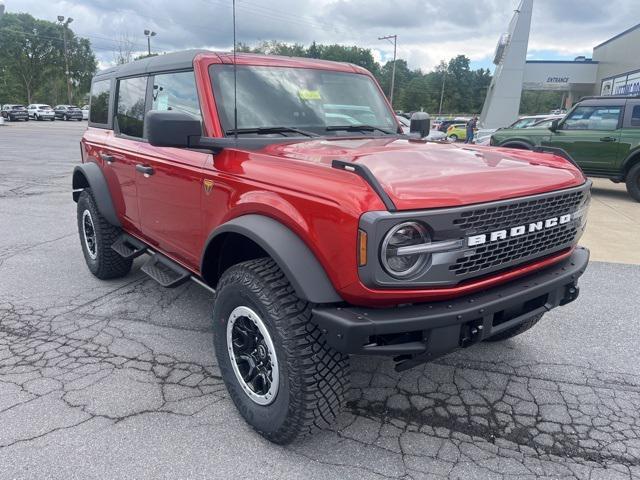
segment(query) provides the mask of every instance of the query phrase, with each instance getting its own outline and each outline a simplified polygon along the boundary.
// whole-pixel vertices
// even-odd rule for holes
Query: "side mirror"
[[[202,126],[200,121],[192,116],[181,112],[173,111],[150,110],[145,116],[144,129],[145,137],[152,146],[163,147],[186,147],[195,146],[202,134]]]
[[[558,119],[554,119],[549,127],[549,129],[550,131],[555,133],[558,129],[559,125],[559,121]]]
[[[410,125],[410,134],[417,134],[421,138],[428,136],[431,128],[431,124],[430,115],[425,112],[416,112],[411,116]]]

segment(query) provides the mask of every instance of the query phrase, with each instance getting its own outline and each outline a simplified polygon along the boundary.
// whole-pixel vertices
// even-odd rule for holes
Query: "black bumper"
[[[344,353],[374,355],[388,355],[414,359],[422,362],[430,360],[460,347],[466,347],[525,322],[535,316],[575,300],[578,294],[577,280],[585,271],[589,258],[589,250],[578,247],[568,259],[538,272],[488,290],[449,301],[383,309],[352,307],[318,307],[313,309],[313,318],[333,348]]]

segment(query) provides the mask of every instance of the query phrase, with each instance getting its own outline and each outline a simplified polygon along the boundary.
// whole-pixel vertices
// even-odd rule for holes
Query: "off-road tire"
[[[627,190],[630,196],[635,200],[640,202],[640,162],[639,162],[631,168],[628,173],[626,177],[626,184]]]
[[[220,371],[231,397],[242,416],[256,431],[274,443],[287,444],[299,436],[330,424],[340,411],[348,385],[348,357],[334,350],[327,345],[319,328],[311,322],[311,307],[308,303],[298,298],[286,277],[274,261],[269,258],[262,258],[238,264],[228,269],[222,276],[218,284],[213,314],[214,345]],[[227,339],[227,325],[231,312],[239,306],[245,306],[256,312],[266,327],[273,342],[278,363],[279,387],[272,402],[267,405],[259,405],[246,394],[233,370]]]
[[[133,260],[123,258],[110,247],[122,233],[121,229],[109,223],[99,212],[90,189],[86,189],[80,194],[77,205],[77,216],[79,237],[84,257],[88,267],[92,274],[102,280],[118,278],[125,276],[130,272]],[[89,212],[95,233],[96,254],[94,259],[90,253],[84,237],[83,223],[85,209]]]
[[[523,333],[530,329],[538,323],[543,316],[542,313],[533,317],[529,320],[517,326],[490,337],[484,340],[490,342],[495,342],[505,340],[514,337]]]

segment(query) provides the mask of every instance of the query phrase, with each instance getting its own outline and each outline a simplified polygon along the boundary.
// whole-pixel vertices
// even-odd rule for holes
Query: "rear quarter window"
[[[640,127],[640,105],[637,105],[633,107],[631,119],[631,126],[636,128]]]
[[[103,80],[101,81],[97,81],[93,83],[91,88],[90,105],[91,105],[89,119],[90,123],[103,124],[108,124],[109,96],[110,98],[110,80]]]

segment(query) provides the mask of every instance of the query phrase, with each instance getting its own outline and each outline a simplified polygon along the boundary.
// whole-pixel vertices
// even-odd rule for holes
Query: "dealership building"
[[[565,92],[565,107],[569,108],[581,97],[589,95],[640,95],[640,23],[594,47],[592,58],[580,57],[567,61],[527,60],[528,43],[534,0],[522,0],[512,19],[507,32],[501,36],[497,46],[494,61],[496,68],[487,96],[480,119],[481,125],[486,128],[495,128],[507,125],[518,117],[522,90],[549,90]]]

